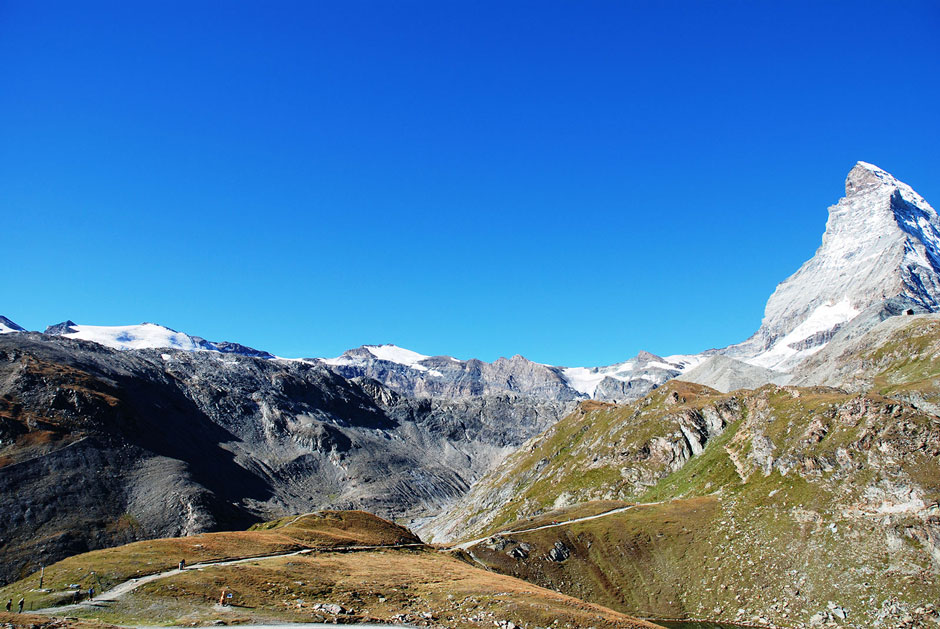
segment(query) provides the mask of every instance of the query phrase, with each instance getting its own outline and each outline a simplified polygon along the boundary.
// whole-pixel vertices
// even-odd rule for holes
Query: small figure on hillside
[[[6,607],[6,611],[9,612],[12,610],[13,600],[14,599],[10,598],[7,603],[5,607]]]
[[[179,563],[179,569],[180,571],[184,570],[186,564],[185,559],[181,559]]]
[[[18,609],[19,613],[22,613],[23,611],[25,600],[22,596],[21,598],[18,602]]]
[[[95,590],[93,586],[89,588],[89,598],[92,599],[94,598],[95,594]]]

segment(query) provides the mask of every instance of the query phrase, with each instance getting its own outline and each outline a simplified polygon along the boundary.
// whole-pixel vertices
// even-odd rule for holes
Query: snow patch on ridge
[[[66,333],[61,336],[95,342],[114,349],[123,350],[132,350],[162,348],[169,348],[187,351],[195,351],[203,348],[190,336],[153,323],[145,323],[140,325],[118,326],[107,326],[73,325],[69,327],[75,332]]]
[[[632,362],[628,362],[608,367],[593,368],[579,367],[563,368],[562,377],[571,388],[583,394],[593,398],[597,387],[604,378],[611,377],[620,380],[626,380],[632,366]]]
[[[0,334],[3,334],[17,332],[21,332],[26,331],[22,327],[7,318],[3,316],[0,316]]]
[[[365,345],[360,348],[376,359],[407,366],[419,371],[428,371],[428,368],[419,363],[431,357],[391,344],[382,345]],[[328,365],[339,366],[344,366],[358,364],[364,360],[362,356],[350,355],[351,351],[337,357],[317,360]]]
[[[639,379],[658,384],[663,380],[642,372],[648,369],[657,369],[680,374],[700,364],[706,357],[698,355],[674,355],[666,358],[649,360],[637,359],[604,367],[570,367],[561,369],[561,374],[566,383],[573,389],[589,397],[594,398],[598,387],[603,380],[608,377],[619,381],[626,382]]]
[[[427,359],[431,357],[403,348],[389,344],[375,346],[364,346],[368,351],[378,359],[418,368],[425,369],[419,362]]]
[[[854,307],[848,298],[844,298],[835,304],[824,304],[817,307],[803,322],[782,338],[776,341],[770,349],[751,358],[745,358],[744,362],[757,366],[772,369],[778,368],[785,363],[791,363],[796,359],[802,359],[815,353],[824,347],[825,342],[810,347],[799,349],[792,346],[817,334],[831,331],[851,320],[859,314],[860,310]]]

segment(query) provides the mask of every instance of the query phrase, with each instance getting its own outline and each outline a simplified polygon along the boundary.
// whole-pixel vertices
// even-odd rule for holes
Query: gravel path
[[[251,625],[238,625],[238,629],[337,629],[338,626],[354,626],[366,629],[417,629],[411,626],[384,624],[373,624],[343,623],[343,625],[338,625],[335,623],[285,623],[281,624]],[[166,626],[151,626],[141,625],[134,629],[166,629]]]
[[[189,565],[181,570],[177,568],[154,574],[132,579],[121,583],[91,599],[87,599],[78,603],[36,610],[35,613],[50,614],[58,614],[66,611],[80,609],[91,609],[113,601],[145,584],[180,574],[185,571],[240,564],[308,554],[318,551],[323,552],[346,552],[351,551],[414,547],[424,547],[424,544],[413,543],[409,544],[335,547],[320,549],[305,549],[276,554],[263,555],[236,559],[210,561]],[[294,628],[300,625],[289,625]],[[321,626],[313,624],[308,626]]]
[[[606,517],[627,511],[633,508],[663,504],[664,500],[659,502],[643,503],[639,503],[622,507],[598,514],[590,516],[581,517],[525,529],[501,531],[485,537],[463,542],[453,547],[455,549],[466,550],[475,545],[485,541],[493,537],[525,533],[559,527],[581,522],[593,520]]]

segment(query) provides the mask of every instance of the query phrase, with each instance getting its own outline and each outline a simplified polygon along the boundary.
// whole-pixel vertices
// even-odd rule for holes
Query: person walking
[[[14,599],[10,598],[7,603],[5,607],[7,612],[11,612],[12,608],[13,600]]]
[[[25,600],[22,596],[18,603],[18,612],[22,614],[23,611]]]

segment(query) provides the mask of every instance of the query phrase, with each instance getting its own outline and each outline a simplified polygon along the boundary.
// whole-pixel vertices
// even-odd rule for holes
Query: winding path
[[[621,513],[638,507],[651,506],[663,504],[666,501],[657,501],[659,502],[641,503],[633,504],[597,514],[568,520],[555,522],[526,529],[522,529],[499,531],[490,535],[480,538],[463,542],[450,548],[452,549],[468,550],[471,547],[494,537],[501,537],[514,534],[519,534],[565,526],[576,523],[598,519]]]
[[[309,548],[281,553],[261,555],[234,559],[224,559],[208,561],[189,565],[182,569],[177,568],[125,581],[98,595],[93,598],[72,604],[41,609],[34,612],[44,614],[57,613],[70,610],[99,607],[103,603],[112,602],[143,585],[166,578],[178,575],[186,571],[225,566],[276,559],[293,556],[310,554],[316,552],[347,552],[351,551],[414,547],[427,547],[422,543],[409,543],[407,544],[381,545],[365,545],[318,548]]]

